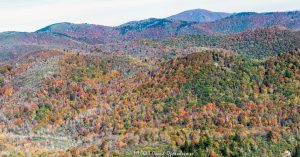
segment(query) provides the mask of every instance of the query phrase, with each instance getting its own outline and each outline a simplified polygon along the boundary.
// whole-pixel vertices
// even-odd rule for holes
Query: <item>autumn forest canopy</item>
[[[140,21],[134,21],[115,27],[86,24],[60,23],[51,25],[31,33],[23,32],[0,32],[0,156],[144,156],[133,152],[174,152],[189,153],[193,156],[205,157],[232,156],[300,156],[300,12],[240,13],[234,14],[208,11],[199,9],[185,12],[167,18],[157,19],[153,18]]]

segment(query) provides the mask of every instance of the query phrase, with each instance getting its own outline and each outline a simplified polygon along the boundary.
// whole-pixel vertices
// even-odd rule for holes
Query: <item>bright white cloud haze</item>
[[[0,32],[7,31],[34,31],[50,24],[62,22],[87,23],[112,26],[116,26],[129,21],[145,19],[151,17],[162,18],[187,10],[199,8],[213,11],[234,12],[254,11],[255,12],[287,11],[298,10],[300,9],[300,1],[296,0],[25,0],[0,0]]]

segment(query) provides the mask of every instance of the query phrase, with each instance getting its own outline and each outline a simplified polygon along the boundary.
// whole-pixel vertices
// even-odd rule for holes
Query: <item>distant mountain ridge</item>
[[[241,32],[257,28],[268,27],[279,26],[283,26],[288,28],[292,30],[300,30],[300,11],[293,11],[289,12],[278,12],[258,13],[252,12],[240,13],[212,22],[199,23],[193,26],[201,30],[203,30],[211,33],[212,34],[217,34],[221,35],[228,34],[232,34]]]
[[[263,13],[247,12],[235,14],[212,22],[194,22],[178,20],[172,20],[169,18],[162,19],[152,18],[144,20],[131,22],[115,27],[110,27],[98,25],[84,24],[60,23],[48,26],[42,29],[37,31],[37,33],[47,33],[69,37],[81,41],[91,44],[103,44],[111,42],[145,39],[160,40],[172,37],[191,34],[194,35],[225,35],[238,33],[252,29],[279,26],[283,26],[293,30],[300,30],[300,11],[295,11],[293,12],[277,12]]]
[[[36,33],[46,33],[61,36],[63,36],[77,40],[86,42],[92,44],[97,44],[106,42],[102,40],[105,40],[112,39],[114,35],[118,35],[114,28],[107,26],[88,24],[75,24],[66,22],[64,23],[59,23],[50,25],[36,31]]]
[[[233,14],[229,13],[221,12],[212,12],[207,10],[201,9],[193,9],[195,10],[190,10],[182,12],[178,14],[169,17],[166,19],[173,20],[178,20],[192,22],[209,22],[219,20],[221,19],[229,16]]]
[[[18,57],[18,56],[31,52],[44,49],[54,48],[61,49],[65,49],[82,50],[87,48],[87,45],[83,43],[64,36],[55,36],[51,34],[43,33],[37,33],[17,32],[3,32],[5,33],[0,33],[0,61]]]
[[[146,39],[159,41],[180,36],[193,35],[219,36],[230,35],[245,32],[245,34],[251,34],[250,30],[263,28],[280,27],[294,31],[300,30],[300,11],[292,11],[288,12],[274,12],[264,13],[246,12],[229,15],[228,14],[218,13],[227,16],[226,17],[210,22],[194,22],[188,21],[170,19],[170,17],[161,19],[154,18],[138,21],[129,22],[119,26],[115,27],[104,26],[100,25],[88,24],[59,23],[50,25],[31,33],[8,32],[4,33],[0,33],[0,58],[14,58],[14,57],[24,53],[42,49],[51,48],[67,49],[86,50],[88,51],[90,47],[96,47],[99,45],[105,45],[113,43],[118,43],[130,41],[136,41]],[[178,15],[188,15],[189,13],[200,12],[205,12],[202,10],[193,10],[181,13]],[[223,45],[227,42],[223,41]],[[280,38],[285,39],[285,36]],[[239,50],[242,48],[235,48]],[[177,15],[172,17],[178,17]]]

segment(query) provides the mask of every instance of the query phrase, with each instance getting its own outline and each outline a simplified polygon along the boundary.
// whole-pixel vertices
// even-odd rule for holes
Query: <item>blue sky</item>
[[[186,10],[200,8],[214,11],[235,12],[249,11],[262,12],[279,11],[296,10],[300,10],[300,0],[0,0],[0,32],[7,31],[34,31],[50,24],[61,22],[86,23],[98,24],[111,26],[115,26],[133,20],[139,20],[153,17],[160,18],[169,16]]]

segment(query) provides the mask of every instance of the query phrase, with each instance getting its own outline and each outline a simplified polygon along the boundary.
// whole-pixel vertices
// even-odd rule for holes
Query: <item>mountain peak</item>
[[[218,12],[214,12],[203,9],[195,9],[191,10],[185,11],[175,15],[169,17],[166,19],[177,20],[193,22],[207,22],[214,21],[227,17],[231,15],[231,13]]]

